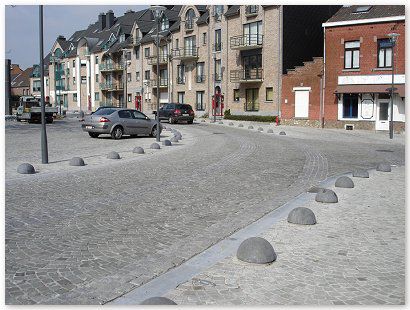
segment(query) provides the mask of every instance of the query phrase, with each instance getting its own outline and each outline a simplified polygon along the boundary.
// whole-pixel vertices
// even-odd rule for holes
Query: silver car
[[[90,115],[85,117],[82,127],[83,131],[87,131],[92,138],[96,138],[101,134],[110,134],[113,139],[119,139],[124,135],[136,136],[141,135],[145,135],[156,136],[157,125],[155,120],[150,119],[149,117],[137,110],[120,108],[103,108]],[[160,123],[160,133],[162,130],[162,126]]]

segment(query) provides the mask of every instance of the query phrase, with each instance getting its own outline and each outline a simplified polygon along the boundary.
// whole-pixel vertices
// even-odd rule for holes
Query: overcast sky
[[[6,58],[12,59],[12,63],[17,63],[23,69],[39,63],[39,10],[38,6],[26,5],[18,5],[13,7],[9,5],[5,7],[5,46]],[[115,16],[122,16],[128,8],[136,11],[149,7],[146,5],[115,5],[111,6],[107,5],[89,5],[85,6],[75,5],[71,6],[65,5],[45,5],[43,10],[44,24],[44,57],[49,52],[54,42],[58,35],[63,35],[68,39],[75,31],[85,29],[90,24],[98,20],[98,14],[101,12],[106,12],[110,9],[114,11]]]

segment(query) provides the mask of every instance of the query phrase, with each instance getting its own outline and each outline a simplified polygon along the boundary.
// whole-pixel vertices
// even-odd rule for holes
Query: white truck
[[[17,109],[16,117],[17,115],[17,121],[22,121],[24,120],[30,123],[33,122],[41,122],[41,105],[39,99],[32,96],[20,96],[19,106]],[[58,107],[51,107],[45,106],[45,117],[47,123],[53,123],[53,116],[58,113]]]

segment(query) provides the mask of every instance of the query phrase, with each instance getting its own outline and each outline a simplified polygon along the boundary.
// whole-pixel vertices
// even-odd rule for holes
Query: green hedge
[[[224,119],[233,120],[253,121],[256,122],[268,122],[272,123],[276,122],[276,120],[277,116],[270,116],[250,115],[232,115],[230,114],[230,110],[229,109],[224,111]]]

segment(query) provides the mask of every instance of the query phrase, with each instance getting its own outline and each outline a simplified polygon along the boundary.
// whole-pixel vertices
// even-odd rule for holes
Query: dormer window
[[[193,9],[189,9],[186,14],[185,21],[185,28],[188,30],[192,30],[193,28],[195,16],[195,13]]]
[[[162,18],[161,17],[160,26],[160,31],[164,31],[168,29],[169,27],[169,21],[168,19],[164,14]]]
[[[222,17],[224,9],[224,6],[222,5],[217,5],[215,6],[214,7],[214,16],[216,21],[220,21]]]

